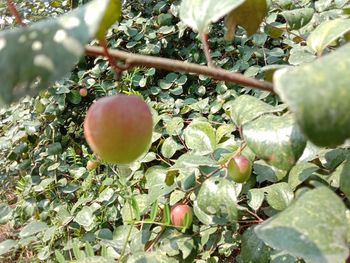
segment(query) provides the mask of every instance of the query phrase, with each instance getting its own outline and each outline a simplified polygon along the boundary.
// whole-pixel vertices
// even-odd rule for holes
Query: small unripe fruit
[[[191,226],[193,219],[193,214],[192,209],[190,206],[183,204],[175,204],[171,209],[170,215],[171,217],[171,223],[176,226],[179,227]],[[187,225],[186,222],[186,214],[188,219]]]
[[[247,181],[250,177],[252,172],[252,165],[249,159],[242,155],[241,155],[233,157],[230,161],[229,161],[227,169],[228,169],[228,176],[232,178],[236,183],[243,183]]]
[[[120,94],[114,96],[102,98],[95,102],[89,109],[86,115],[84,123],[84,132],[86,140],[93,151],[102,159],[110,163],[125,164],[133,162],[148,150],[151,142],[153,126],[152,115],[148,106],[141,97],[134,95],[124,95]]]
[[[89,160],[87,163],[86,167],[88,170],[92,170],[96,169],[99,165],[99,164],[98,162],[93,160]]]
[[[85,88],[81,88],[79,91],[80,96],[82,97],[86,97],[88,93],[87,89]]]

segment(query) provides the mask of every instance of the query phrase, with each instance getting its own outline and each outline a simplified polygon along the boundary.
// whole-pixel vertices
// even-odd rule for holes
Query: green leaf
[[[106,8],[105,9],[102,19],[99,24],[98,27],[95,37],[100,40],[105,38],[105,34],[107,33],[108,28],[114,24],[120,17],[121,16],[122,2],[121,0],[108,0],[108,4]]]
[[[208,123],[199,121],[194,121],[184,130],[185,142],[188,148],[194,150],[197,154],[201,155],[205,155],[213,152],[216,146],[216,137],[214,128]]]
[[[168,121],[165,122],[165,126],[167,131],[169,135],[173,136],[180,135],[181,131],[184,126],[183,121],[183,119],[179,117],[176,117],[172,118]]]
[[[314,13],[314,9],[312,8],[301,8],[297,9],[289,10],[281,12],[281,14],[286,20],[291,30],[295,30],[299,29],[303,27],[310,22],[312,18]]]
[[[0,255],[6,254],[8,252],[17,245],[17,241],[8,239],[3,241],[0,244]]]
[[[269,165],[264,161],[263,160],[259,160],[254,162],[253,169],[254,167],[254,172],[257,176],[256,178],[257,182],[261,183],[266,181],[273,182],[277,182],[281,180],[287,175],[287,171],[279,169],[273,166]]]
[[[41,221],[33,221],[27,225],[20,231],[19,236],[22,238],[28,237],[35,234],[39,233],[48,229],[48,227],[46,223]]]
[[[274,76],[275,90],[281,98],[289,107],[294,114],[297,122],[304,134],[317,146],[333,146],[341,144],[350,136],[350,103],[348,103],[350,98],[350,74],[347,73],[350,66],[350,43],[335,51],[313,62],[290,69],[286,70],[282,69],[277,71]]]
[[[163,222],[168,225],[171,223],[170,214],[170,208],[169,204],[165,204],[164,207],[163,211],[163,215],[162,222]]]
[[[56,260],[60,263],[65,263],[67,262],[64,257],[64,256],[60,251],[56,250],[55,249],[55,254]]]
[[[9,205],[5,204],[0,204],[0,224],[6,224],[12,217],[12,210]]]
[[[135,253],[128,258],[128,263],[171,263],[175,263],[179,262],[175,259],[170,257],[168,257],[164,254],[159,253],[161,252],[138,252],[140,253]]]
[[[248,192],[248,204],[252,209],[257,210],[260,208],[263,202],[265,197],[264,192],[262,189],[250,189]]]
[[[305,181],[315,172],[320,168],[314,164],[306,162],[300,162],[295,165],[290,171],[288,177],[288,183],[290,186],[292,190],[294,190],[301,184]]]
[[[300,130],[296,125],[291,115],[278,116],[268,115],[263,115],[257,119],[243,126],[243,134],[248,146],[256,155],[277,168],[282,169],[287,171],[292,168],[302,154],[306,145],[306,141]]]
[[[220,1],[210,0],[182,0],[180,7],[180,19],[186,24],[191,27],[194,31],[198,31],[200,33],[207,33],[209,24],[217,21],[228,13],[235,8],[242,4],[245,0],[224,0]]]
[[[110,10],[108,9],[110,0],[95,0],[62,16],[55,19],[45,20],[34,23],[29,26],[15,29],[5,30],[0,32],[0,79],[2,79],[0,93],[0,107],[27,94],[36,94],[38,89],[46,88],[55,81],[65,76],[72,68],[79,58],[84,52],[84,45],[90,41],[95,35],[101,21]]]
[[[183,146],[177,143],[173,138],[174,137],[169,137],[165,139],[162,145],[161,151],[162,155],[166,158],[170,158],[175,154],[177,150],[179,150],[183,148]]]
[[[179,232],[173,229],[167,229],[163,235],[161,241],[159,242],[160,244],[160,251],[165,252],[169,255],[173,256],[178,255],[182,252],[182,259],[186,259],[191,253],[192,249],[193,251],[194,245],[193,239],[191,236],[183,235],[179,235]],[[184,262],[182,261],[180,260],[180,262]]]
[[[342,262],[347,258],[349,251],[346,240],[346,236],[349,226],[346,217],[346,209],[343,203],[336,194],[326,187],[320,187],[305,193],[284,211],[279,213],[255,228],[256,234],[269,246],[278,250],[284,250],[294,256],[301,256],[305,261],[324,263]]]
[[[158,202],[156,201],[152,204],[151,209],[150,216],[150,220],[154,221],[156,219],[158,211]]]
[[[160,166],[153,166],[147,170],[145,175],[146,181],[147,179],[146,183],[145,188],[148,189],[148,203],[151,204],[155,202],[159,197],[166,195],[173,191],[175,187],[174,185],[168,186],[165,181],[166,179],[167,168]]]
[[[48,155],[53,155],[60,154],[62,152],[62,148],[61,143],[57,142],[56,143],[50,144],[48,145],[47,150]]]
[[[271,253],[271,259],[270,263],[293,263],[298,262],[297,258],[294,257],[288,254],[287,252],[283,251],[274,251],[274,253]]]
[[[228,220],[227,219],[220,216],[209,214],[205,212],[198,206],[198,202],[196,200],[193,204],[193,211],[197,219],[201,222],[206,225],[214,225],[227,224],[228,222]]]
[[[210,215],[216,215],[222,217],[230,222],[236,221],[237,217],[237,192],[235,183],[229,180],[224,178],[216,177],[212,176],[203,183],[198,193],[197,198],[198,205],[201,210]]]
[[[76,240],[73,240],[72,248],[73,250],[74,257],[78,260],[84,259],[85,257],[84,258],[84,253],[81,251],[80,251],[78,243]]]
[[[346,196],[350,201],[350,158],[347,158],[347,159],[345,162],[344,166],[340,175],[340,189]]]
[[[76,261],[76,263],[89,263],[93,262],[96,263],[115,263],[115,260],[111,258],[105,257],[103,255],[101,256],[95,256],[83,258],[79,260]]]
[[[90,230],[92,224],[93,224],[95,217],[94,217],[92,209],[90,207],[84,206],[77,214],[75,218],[74,219],[75,222],[82,226],[88,231]]]
[[[328,21],[325,21],[319,25],[316,29],[311,32],[307,39],[307,45],[318,54],[321,55],[324,49],[334,41],[349,31],[350,31],[350,19],[342,19],[337,19],[332,20]]]
[[[246,1],[228,14],[225,19],[225,24],[228,29],[225,35],[225,40],[232,40],[234,35],[236,26],[239,25],[243,27],[247,32],[249,36],[253,35],[258,29],[260,24],[266,16],[267,10],[267,4],[266,0],[246,0]],[[246,18],[249,17],[249,19]]]
[[[254,227],[249,227],[244,233],[242,237],[241,251],[240,255],[244,263],[269,263],[270,261],[270,251],[271,249],[267,246],[266,246],[262,240],[257,237],[254,231]]]
[[[90,243],[88,242],[86,243],[85,244],[85,252],[88,257],[94,256],[94,250]]]
[[[198,168],[201,166],[218,167],[218,163],[212,158],[204,156],[197,155],[190,152],[189,152],[182,155],[176,160],[175,164],[171,167],[175,169],[178,168]]]
[[[262,188],[260,189],[267,193],[267,197],[266,198],[268,203],[273,209],[281,211],[288,207],[288,206],[292,201],[294,197],[293,191],[292,190],[288,184],[284,182],[280,183],[274,184],[273,185]]]
[[[267,113],[271,113],[275,111],[274,107],[260,100],[253,96],[247,95],[241,95],[232,102],[230,106],[230,111],[231,117],[234,123],[238,126],[243,125],[257,118],[262,115]]]

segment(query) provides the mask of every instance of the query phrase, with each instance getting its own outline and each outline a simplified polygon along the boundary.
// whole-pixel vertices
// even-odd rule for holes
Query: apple
[[[81,88],[79,91],[80,96],[82,97],[86,97],[88,93],[87,89],[85,88]]]
[[[243,183],[247,181],[250,177],[252,172],[252,165],[249,159],[242,155],[238,155],[230,159],[230,160],[227,167],[228,171],[228,176],[232,178],[236,183]]]
[[[119,94],[113,96],[101,98],[91,105],[87,112],[84,123],[84,133],[86,140],[90,147],[101,159],[111,163],[120,164],[129,164],[137,159],[148,150],[151,143],[153,124],[152,115],[148,106],[140,96]]]
[[[172,206],[170,214],[172,224],[178,227],[187,227],[191,225],[193,220],[193,214],[192,209],[190,206],[183,204],[174,204],[176,205]],[[188,219],[188,223],[186,225],[186,221],[185,218],[187,214]]]
[[[98,162],[93,160],[89,160],[86,165],[86,167],[88,170],[92,170],[96,169],[99,165],[99,164]]]

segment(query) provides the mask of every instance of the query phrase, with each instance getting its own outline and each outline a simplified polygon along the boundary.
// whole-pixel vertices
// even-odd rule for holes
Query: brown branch
[[[203,66],[196,64],[171,59],[135,54],[121,51],[113,49],[109,49],[109,54],[116,59],[124,61],[125,65],[128,65],[128,67],[139,66],[146,66],[146,67],[162,69],[170,71],[193,73],[200,75],[205,75],[213,78],[213,79],[230,82],[266,91],[274,92],[272,83],[249,78],[241,74],[232,72],[219,68]],[[89,56],[103,56],[105,52],[102,47],[92,46],[87,45],[85,48],[85,54]]]
[[[14,4],[12,0],[7,0],[7,5],[10,12],[15,18],[17,23],[22,26],[26,26],[21,17]]]
[[[201,36],[201,41],[203,45],[203,51],[204,51],[207,62],[208,67],[213,67],[213,63],[212,62],[210,49],[208,41],[208,34],[206,33],[202,33]]]

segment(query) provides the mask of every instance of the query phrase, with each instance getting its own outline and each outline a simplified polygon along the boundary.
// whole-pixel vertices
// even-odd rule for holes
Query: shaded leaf
[[[280,169],[287,170],[292,168],[302,154],[306,145],[306,141],[291,115],[277,116],[265,115],[243,126],[243,134],[249,148],[259,157],[263,159],[268,163]]]
[[[264,161],[263,160],[259,160],[255,162],[254,162],[253,166],[254,172],[257,176],[256,178],[257,182],[261,183],[266,181],[273,182],[277,182],[281,180],[287,175],[287,171],[279,169],[273,166],[269,165]]]
[[[268,245],[277,250],[284,250],[294,256],[299,256],[307,261],[325,263],[342,262],[347,258],[349,251],[346,240],[346,236],[349,226],[346,220],[346,209],[339,197],[326,187],[320,187],[305,193],[284,211],[279,213],[255,228],[256,234]]]
[[[0,204],[0,224],[4,224],[8,222],[12,217],[12,210],[9,205],[5,204]]]
[[[312,18],[314,13],[314,9],[312,8],[301,8],[297,9],[289,10],[281,12],[281,14],[286,20],[291,30],[295,30],[299,29],[303,27],[310,22]]]
[[[302,163],[298,163],[290,170],[288,178],[288,183],[292,189],[293,190],[294,190],[301,184],[305,181],[315,172],[320,168],[314,164],[305,162],[300,162]]]
[[[41,221],[33,221],[27,225],[20,231],[19,236],[22,238],[28,237],[35,234],[39,233],[46,230],[48,227],[46,223]]]
[[[346,160],[341,173],[340,176],[340,189],[346,196],[350,201],[350,158],[349,158]]]
[[[348,103],[350,98],[350,74],[347,73],[350,66],[350,58],[348,55],[350,52],[350,43],[335,51],[313,62],[306,64],[287,70],[283,69],[276,72],[274,76],[275,90],[295,115],[296,120],[303,132],[315,145],[322,146],[334,146],[343,143],[345,139],[350,138],[350,104]]]
[[[255,232],[254,231],[254,227],[249,227],[244,233],[241,240],[242,244],[241,245],[241,251],[240,256],[245,263],[269,263],[270,261],[270,251],[271,249],[267,246],[265,244],[262,240],[257,237]]]
[[[225,35],[225,39],[232,40],[234,35],[236,26],[239,25],[243,27],[247,32],[249,37],[256,32],[267,13],[267,4],[266,0],[246,0],[245,2],[233,10],[226,16],[225,20],[225,24],[228,29]],[[249,19],[246,18],[249,17]]]

